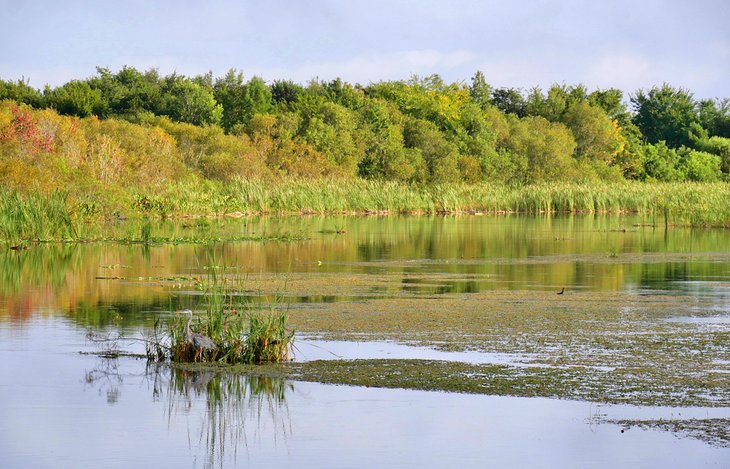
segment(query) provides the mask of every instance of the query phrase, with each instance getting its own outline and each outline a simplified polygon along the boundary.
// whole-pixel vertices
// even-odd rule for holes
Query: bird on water
[[[217,350],[218,348],[216,344],[207,336],[197,333],[191,331],[190,327],[192,320],[192,310],[183,310],[189,316],[186,327],[186,333],[187,341],[192,344],[196,351],[194,361],[197,361],[201,356],[204,350],[207,351]]]

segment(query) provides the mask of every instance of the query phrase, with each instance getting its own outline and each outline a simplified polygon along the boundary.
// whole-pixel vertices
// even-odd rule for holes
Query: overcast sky
[[[730,97],[730,0],[633,0],[629,1],[527,0],[520,1],[420,0],[314,1],[298,0],[120,0],[116,1],[26,0],[0,0],[0,79],[27,77],[33,86],[57,85],[74,78],[85,78],[94,74],[96,65],[116,70],[124,65],[192,75],[211,71],[218,76],[235,67],[249,78],[256,73],[268,81],[284,78],[304,83],[312,78],[329,79],[337,77],[360,84],[437,73],[448,81],[468,81],[477,69],[484,72],[490,85],[529,88],[536,85],[585,83],[590,89],[616,87],[628,92],[666,82],[691,89],[697,97]]]

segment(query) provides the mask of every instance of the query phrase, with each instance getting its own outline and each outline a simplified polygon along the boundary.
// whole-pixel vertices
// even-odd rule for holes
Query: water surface
[[[4,467],[205,467],[209,466],[298,467],[721,467],[730,465],[730,449],[660,429],[625,428],[607,421],[626,419],[727,419],[730,399],[730,238],[726,231],[654,228],[651,220],[628,217],[468,217],[325,217],[260,218],[164,224],[154,228],[153,236],[269,239],[202,244],[97,242],[73,245],[39,245],[22,252],[0,252],[0,449]],[[159,318],[167,321],[177,308],[201,308],[202,293],[198,286],[212,271],[242,281],[239,294],[261,304],[273,301],[288,309],[297,334],[297,361],[338,360],[417,359],[504,367],[505,372],[538,373],[545,369],[566,370],[586,388],[581,400],[512,397],[322,384],[227,373],[187,372],[128,357],[111,360],[85,354],[100,349],[85,338],[88,332],[139,337]],[[140,343],[121,342],[123,351],[142,352]],[[136,226],[112,228],[134,234]],[[610,401],[645,405],[606,405]]]

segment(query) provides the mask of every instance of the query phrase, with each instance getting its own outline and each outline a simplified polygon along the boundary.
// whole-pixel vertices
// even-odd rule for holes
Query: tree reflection
[[[279,294],[292,304],[321,303],[415,296],[470,293],[492,290],[553,289],[574,285],[597,291],[619,291],[636,286],[655,289],[676,289],[679,281],[726,278],[729,262],[730,239],[724,231],[675,228],[668,231],[646,227],[642,217],[583,216],[563,217],[347,217],[297,218],[277,217],[248,220],[244,228],[239,222],[225,221],[218,227],[195,227],[168,223],[153,227],[157,234],[173,239],[197,237],[231,239],[243,233],[272,234],[297,231],[312,237],[297,243],[259,242],[220,242],[205,248],[192,243],[139,245],[120,242],[34,244],[24,251],[0,250],[0,322],[23,322],[34,316],[56,314],[60,311],[77,323],[97,327],[112,325],[124,328],[153,324],[154,317],[148,312],[192,308],[200,301],[199,281],[206,276],[212,250],[232,270],[227,273],[245,278],[251,288],[240,293],[259,303]],[[113,228],[104,238],[131,239],[139,236],[140,225]],[[347,236],[321,234],[323,230],[347,225]],[[334,288],[327,279],[342,281],[341,288]],[[286,287],[271,283],[279,275]]]

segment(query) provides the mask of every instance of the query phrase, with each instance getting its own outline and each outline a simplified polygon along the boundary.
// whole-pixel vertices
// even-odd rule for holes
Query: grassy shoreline
[[[65,241],[84,238],[82,227],[123,219],[206,217],[261,215],[312,214],[390,215],[401,214],[550,214],[558,213],[601,214],[635,213],[655,217],[654,223],[669,226],[714,227],[730,228],[730,183],[644,183],[634,182],[579,184],[557,183],[515,187],[484,184],[461,184],[416,186],[399,183],[361,180],[306,180],[293,178],[275,182],[239,179],[228,183],[194,179],[179,181],[152,192],[122,191],[122,195],[109,199],[100,194],[79,193],[72,188],[48,194],[33,190],[26,192],[9,189],[0,190],[0,241],[15,244],[26,241]]]

